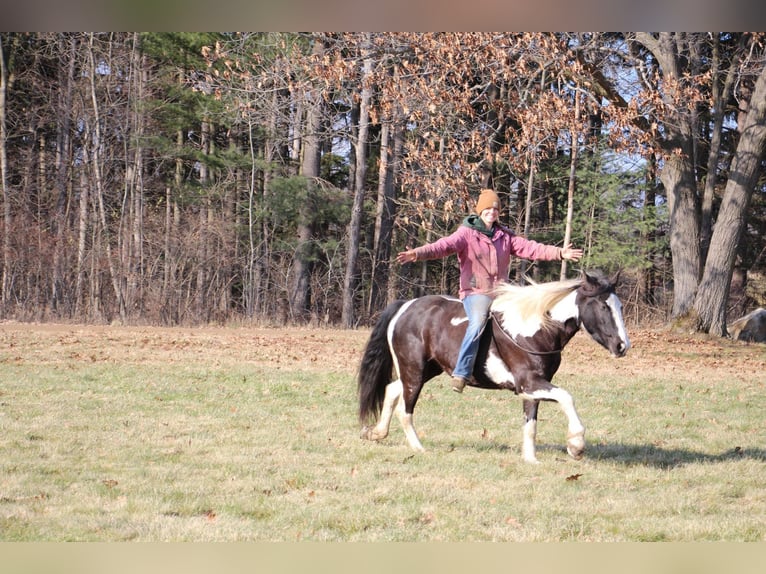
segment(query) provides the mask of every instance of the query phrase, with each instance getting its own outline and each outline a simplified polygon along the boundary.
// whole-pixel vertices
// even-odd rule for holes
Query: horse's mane
[[[537,321],[544,329],[549,326],[551,319],[549,312],[557,303],[582,284],[582,279],[575,279],[542,283],[536,283],[527,278],[529,284],[524,286],[509,284],[502,284],[496,287],[493,291],[494,298],[491,309],[504,314],[511,314],[516,316],[524,322],[529,321]]]

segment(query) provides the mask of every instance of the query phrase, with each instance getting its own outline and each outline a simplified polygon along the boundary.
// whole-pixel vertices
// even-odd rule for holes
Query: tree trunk
[[[254,139],[254,127],[252,120],[248,119],[248,147],[251,163],[250,179],[248,187],[248,200],[247,219],[248,243],[246,273],[244,280],[243,293],[245,313],[248,318],[253,318],[257,311],[259,302],[260,284],[264,270],[262,259],[259,253],[265,244],[265,233],[260,241],[255,240],[261,231],[266,231],[265,225],[259,228],[258,224],[264,216],[255,217],[256,200],[257,164],[257,158]],[[263,153],[265,166],[263,176],[263,196],[269,184],[270,178],[271,145],[271,128],[267,135]]]
[[[704,267],[706,261],[712,234],[712,220],[713,202],[718,172],[717,165],[720,159],[720,154],[723,125],[727,103],[730,99],[736,76],[738,58],[731,62],[722,87],[719,85],[718,76],[720,69],[719,44],[717,36],[714,40],[713,76],[711,90],[713,113],[712,131],[710,138],[710,147],[707,161],[705,182],[702,201],[700,234],[701,254],[701,260]]]
[[[681,318],[687,315],[692,308],[700,276],[699,214],[696,187],[693,174],[693,167],[689,154],[682,152],[682,154],[666,156],[666,162],[660,176],[668,196],[670,217],[670,247],[672,256],[674,283],[674,298],[672,310],[672,318]]]
[[[355,146],[356,152],[356,164],[354,186],[354,198],[350,223],[348,229],[349,244],[347,254],[342,303],[342,325],[347,328],[352,328],[355,323],[355,297],[357,278],[357,265],[364,204],[367,155],[367,140],[369,128],[369,111],[372,94],[370,79],[372,72],[372,60],[369,55],[370,45],[369,33],[362,47],[363,67],[359,113],[359,128]]]
[[[388,287],[393,227],[396,209],[395,198],[395,167],[398,161],[395,142],[398,128],[393,122],[387,121],[382,125],[381,134],[381,144],[379,174],[374,243],[374,253],[370,292],[370,302],[368,308],[368,317],[385,306],[384,295],[388,292]]]
[[[395,224],[396,218],[396,206],[395,197],[398,180],[399,172],[397,167],[400,163],[404,147],[404,127],[397,112],[394,132],[392,178],[392,210],[391,215],[392,219],[391,224],[392,228],[389,249],[390,251],[396,243],[396,234],[397,228]],[[389,274],[386,279],[387,283],[386,294],[386,302],[390,303],[397,299],[401,274],[397,274],[393,280]]]
[[[210,273],[208,267],[208,260],[210,256],[209,231],[208,219],[211,199],[209,194],[204,192],[209,190],[209,169],[207,164],[204,160],[200,162],[199,175],[199,184],[203,191],[199,204],[198,223],[198,238],[197,255],[195,311],[199,319],[207,320],[209,308],[207,304],[208,287]],[[204,118],[201,124],[200,145],[200,152],[202,156],[210,155],[211,123]]]
[[[129,215],[130,224],[127,245],[125,267],[127,274],[126,303],[130,312],[137,310],[139,314],[143,306],[144,237],[144,151],[142,145],[145,129],[145,120],[140,108],[144,101],[145,67],[139,49],[139,35],[134,33],[131,57],[131,78],[133,86],[129,90],[136,90],[132,95],[133,102],[129,111],[129,132],[131,132],[131,142],[126,149],[126,191],[130,200]]]
[[[161,306],[163,315],[167,320],[174,324],[180,320],[180,292],[179,277],[177,271],[179,266],[178,259],[179,255],[177,247],[179,236],[178,232],[181,217],[179,203],[182,193],[184,162],[182,158],[185,134],[183,129],[177,129],[175,135],[175,162],[172,186],[166,186],[166,198],[164,232],[165,236],[163,250],[164,259],[162,301]],[[185,81],[183,69],[179,69],[177,73],[177,82],[180,87]]]
[[[0,315],[4,315],[6,306],[10,299],[11,233],[11,215],[10,192],[8,181],[7,136],[7,97],[9,78],[7,63],[7,50],[3,42],[3,34],[0,34],[0,188],[2,192],[3,212],[2,265],[2,280],[0,286],[0,302],[3,306],[0,310]]]
[[[575,105],[573,126],[570,130],[571,138],[571,151],[567,203],[567,210],[565,226],[565,232],[563,245],[565,246],[569,244],[571,240],[572,223],[574,210],[574,195],[576,183],[576,173],[579,143],[579,131],[577,127],[579,124],[579,111],[580,97],[579,93],[575,90]],[[562,259],[561,263],[560,280],[565,280],[567,276],[567,261]]]
[[[649,305],[655,305],[654,287],[655,281],[655,269],[653,248],[657,234],[656,225],[656,192],[658,184],[657,180],[656,163],[655,157],[650,157],[647,171],[644,198],[642,209],[644,226],[641,231],[640,238],[641,247],[640,251],[646,263],[645,267],[640,270],[639,289],[639,297],[642,302]]]
[[[533,146],[529,151],[530,155],[529,173],[526,192],[526,198],[524,204],[524,214],[523,235],[528,238],[531,222],[532,203],[534,184],[534,179],[536,168],[536,147]],[[517,274],[517,282],[522,285],[526,283],[525,279],[527,271],[528,263],[526,259],[521,259]]]
[[[660,143],[664,152],[665,166],[660,175],[668,197],[670,217],[670,243],[674,275],[674,299],[672,313],[673,318],[682,318],[691,311],[701,274],[701,260],[699,236],[700,222],[700,212],[694,167],[694,135],[693,122],[689,112],[675,101],[671,86],[682,81],[682,61],[675,33],[662,32],[657,40],[649,34],[638,33],[637,37],[656,57],[664,75],[669,81],[669,88],[661,95],[667,106],[664,136]]]
[[[51,308],[56,311],[64,294],[62,282],[64,254],[67,247],[64,240],[67,228],[66,215],[70,176],[71,134],[71,119],[77,43],[77,36],[72,33],[66,46],[63,37],[59,37],[59,48],[62,59],[67,63],[60,69],[60,80],[61,86],[58,100],[57,119],[57,133],[55,169],[55,179],[56,205],[53,220],[53,224],[55,236],[52,269],[51,294]]]
[[[83,311],[82,307],[83,301],[83,287],[85,270],[84,266],[86,257],[86,246],[88,227],[89,199],[89,187],[84,172],[80,171],[80,184],[78,226],[78,234],[76,276],[74,316],[78,318]]]
[[[309,290],[313,248],[310,242],[313,238],[317,180],[320,174],[321,145],[320,130],[323,114],[322,97],[318,89],[313,89],[303,100],[307,107],[306,123],[302,140],[302,151],[301,174],[306,180],[307,195],[299,214],[298,229],[298,244],[294,261],[289,303],[292,319],[303,321],[306,317],[310,308],[311,295]],[[312,52],[315,57],[320,58],[324,51],[324,47],[321,38],[315,37]]]
[[[88,73],[91,97],[93,130],[91,134],[92,139],[89,157],[93,171],[96,195],[110,277],[116,300],[121,321],[126,321],[125,299],[120,280],[115,264],[111,246],[110,233],[106,216],[106,207],[104,201],[105,192],[102,171],[101,151],[103,144],[102,138],[100,110],[96,90],[96,61],[94,51],[94,33],[90,34],[88,55],[89,59],[89,68]]]
[[[750,202],[760,171],[760,165],[766,142],[766,66],[764,66],[756,82],[743,123],[739,127],[740,137],[732,163],[728,180],[712,237],[704,273],[694,304],[699,330],[726,337],[726,305],[739,242],[747,219]]]

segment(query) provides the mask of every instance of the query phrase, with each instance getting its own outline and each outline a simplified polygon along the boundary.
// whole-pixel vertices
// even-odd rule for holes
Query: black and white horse
[[[568,418],[567,451],[575,459],[581,458],[585,448],[585,429],[577,413],[570,393],[550,382],[561,364],[561,351],[581,327],[615,357],[624,357],[630,346],[622,315],[622,305],[615,292],[616,277],[612,279],[586,274],[580,279],[523,286],[503,285],[497,290],[491,307],[489,323],[482,338],[470,386],[488,389],[508,389],[521,396],[525,419],[522,450],[523,460],[537,463],[535,442],[539,401],[556,401]],[[406,301],[398,300],[387,307],[374,327],[362,358],[358,377],[359,417],[362,424],[377,419],[377,425],[362,427],[362,438],[377,441],[387,437],[393,413],[400,420],[410,447],[418,452],[424,450],[413,425],[413,412],[424,383],[443,372],[452,373],[467,323],[462,303],[454,297],[431,295]]]

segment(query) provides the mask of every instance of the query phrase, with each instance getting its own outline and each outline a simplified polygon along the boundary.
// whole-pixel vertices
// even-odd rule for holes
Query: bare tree
[[[365,184],[367,172],[367,150],[372,92],[371,78],[372,74],[372,64],[370,34],[368,33],[363,37],[360,53],[363,69],[361,80],[361,90],[359,102],[359,124],[355,146],[355,156],[356,164],[354,184],[354,197],[351,218],[348,228],[349,243],[347,251],[346,268],[343,290],[342,317],[342,324],[348,328],[353,327],[355,322],[355,290],[357,279],[357,261],[359,253],[359,242],[361,231],[365,193]]]
[[[721,336],[726,336],[726,306],[737,250],[748,216],[751,199],[760,171],[766,140],[766,59],[758,75],[742,121],[739,127],[739,139],[730,169],[730,173],[713,233],[704,273],[694,303],[694,311],[697,316],[697,329]]]
[[[307,196],[300,210],[298,226],[298,246],[293,265],[290,298],[290,306],[291,314],[294,319],[304,319],[310,307],[311,298],[309,289],[312,260],[312,244],[314,229],[315,196],[320,172],[321,138],[320,132],[323,119],[323,98],[319,86],[311,86],[304,94],[297,94],[306,105],[306,117],[302,140],[301,175],[305,178],[307,187]],[[317,34],[312,40],[312,58],[319,59],[325,51],[322,36]]]
[[[667,194],[670,211],[670,244],[673,255],[674,281],[673,317],[685,316],[692,307],[702,269],[699,237],[700,227],[700,208],[694,166],[693,136],[696,123],[692,108],[680,101],[679,91],[683,87],[686,57],[678,34],[664,32],[656,36],[648,33],[637,33],[636,37],[655,57],[662,72],[668,89],[661,92],[665,107],[665,132],[658,142],[664,152],[664,165],[659,175]]]
[[[568,182],[567,205],[567,211],[565,223],[565,229],[563,245],[566,246],[571,242],[572,230],[572,223],[574,211],[574,199],[576,184],[576,171],[578,158],[579,140],[581,133],[579,128],[580,104],[580,93],[575,89],[574,98],[575,102],[574,109],[574,115],[572,125],[570,129],[570,166]],[[562,258],[561,265],[560,279],[565,280],[567,276],[567,261]]]
[[[10,189],[8,180],[7,133],[7,98],[9,81],[8,58],[8,49],[5,43],[5,34],[0,34],[0,188],[2,192],[3,208],[3,228],[2,251],[3,263],[0,301],[5,308],[9,300],[10,293],[11,240],[10,236],[12,223],[11,217]]]

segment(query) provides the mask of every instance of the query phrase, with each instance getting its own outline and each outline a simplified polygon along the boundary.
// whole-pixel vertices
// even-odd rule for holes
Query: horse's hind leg
[[[361,434],[362,438],[375,441],[383,440],[389,435],[390,423],[395,412],[403,428],[408,443],[413,450],[423,452],[424,448],[419,439],[412,423],[412,413],[406,413],[405,402],[402,398],[403,394],[403,386],[401,380],[396,380],[387,385],[384,399],[377,424],[373,427],[363,427]]]
[[[390,424],[395,408],[399,405],[404,405],[401,399],[403,390],[401,380],[396,380],[387,385],[385,391],[385,395],[380,414],[377,424],[373,428],[364,427],[361,434],[362,438],[375,441],[382,440],[388,436]]]
[[[401,399],[397,405],[396,412],[397,416],[403,428],[409,446],[414,450],[420,452],[424,452],[425,450],[418,436],[413,424],[413,415],[415,404],[422,388],[422,382],[419,385],[403,385],[402,401]]]
[[[420,452],[424,452],[425,450],[418,436],[413,424],[413,414],[406,412],[404,401],[400,401],[396,409],[396,413],[403,428],[409,446],[414,450]]]

